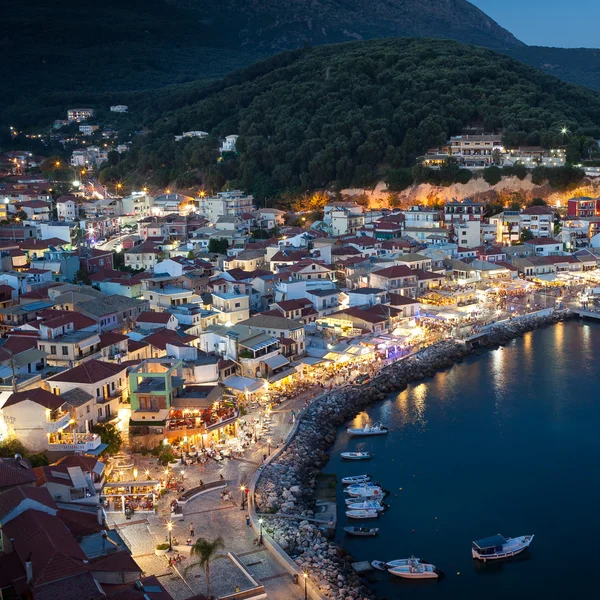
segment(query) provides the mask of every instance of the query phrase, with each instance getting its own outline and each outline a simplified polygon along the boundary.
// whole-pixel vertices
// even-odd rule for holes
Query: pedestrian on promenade
[[[194,536],[194,527],[193,523],[190,523],[189,529],[190,533],[190,537],[193,538]]]
[[[246,517],[246,524],[249,528],[250,526],[250,518],[248,514]]]

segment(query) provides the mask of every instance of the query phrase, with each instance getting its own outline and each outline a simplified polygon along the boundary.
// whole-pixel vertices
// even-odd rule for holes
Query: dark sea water
[[[369,472],[388,491],[390,508],[381,518],[363,523],[381,528],[378,538],[346,538],[342,527],[359,522],[346,519],[343,501],[348,495],[338,492],[338,541],[358,560],[389,560],[417,555],[434,564],[446,574],[440,581],[407,581],[375,571],[373,587],[379,598],[505,599],[510,598],[599,598],[596,559],[600,554],[600,324],[572,322],[533,332],[499,349],[468,360],[397,395],[391,395],[341,428],[325,472],[345,476]],[[497,533],[509,536],[536,534],[530,550],[515,559],[484,564],[471,560],[471,541]],[[386,436],[349,439],[345,426],[360,426],[369,421],[383,421],[392,431]],[[370,462],[341,462],[340,451],[369,449],[377,456]]]

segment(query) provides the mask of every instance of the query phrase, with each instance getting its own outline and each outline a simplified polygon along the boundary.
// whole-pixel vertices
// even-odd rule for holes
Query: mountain
[[[449,39],[498,50],[570,82],[600,89],[600,51],[528,47],[466,0],[126,0],[77,0],[20,0],[4,11],[0,36],[0,49],[3,59],[0,64],[0,123],[23,126],[46,125],[62,115],[67,105],[120,103],[133,100],[125,92],[135,91],[144,97],[146,91],[178,84],[184,94],[193,82],[213,80],[280,51],[330,43],[404,36]]]
[[[326,43],[385,37],[409,36],[447,38],[494,48],[520,48],[522,44],[478,9],[464,0],[278,0],[108,0],[101,2],[92,0],[21,0],[4,12],[0,40],[3,59],[0,63],[0,123],[48,122],[59,116],[54,111],[79,98],[101,93],[158,88],[162,86],[218,77],[282,50]]]
[[[175,0],[175,4],[197,14],[203,23],[208,23],[213,30],[222,30],[238,38],[241,47],[270,53],[310,45],[386,37],[424,37],[452,39],[466,43],[494,48],[519,47],[524,45],[484,13],[466,0],[285,0]]]
[[[502,130],[505,143],[550,146],[561,142],[561,127],[567,126],[572,135],[600,136],[600,95],[584,88],[573,86],[494,51],[443,40],[397,38],[321,46],[285,52],[184,95],[166,94],[162,102],[170,107],[152,127],[151,133],[136,140],[123,162],[100,173],[104,180],[120,180],[128,177],[132,184],[199,186],[218,190],[229,180],[231,186],[243,186],[261,197],[274,197],[286,192],[329,186],[338,187],[370,185],[390,168],[407,168],[429,147],[436,146],[470,126],[491,132]],[[237,132],[239,154],[217,163],[216,138]],[[212,133],[212,138],[175,141],[175,135],[188,130],[203,130]]]

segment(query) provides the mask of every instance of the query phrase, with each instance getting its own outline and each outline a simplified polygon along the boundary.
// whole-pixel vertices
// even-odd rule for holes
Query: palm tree
[[[225,555],[217,553],[219,550],[224,549],[224,541],[220,536],[211,541],[203,538],[198,538],[196,542],[192,545],[190,552],[190,557],[197,557],[197,561],[189,564],[184,571],[186,574],[191,568],[198,567],[203,567],[205,571],[207,590],[207,597],[210,598],[210,563],[214,560],[220,558],[225,558]]]

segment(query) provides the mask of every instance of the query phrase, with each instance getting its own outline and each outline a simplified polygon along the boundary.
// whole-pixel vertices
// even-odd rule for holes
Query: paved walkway
[[[183,485],[188,489],[198,486],[201,479],[206,483],[219,480],[221,474],[232,496],[232,501],[224,501],[221,497],[222,489],[210,490],[189,501],[183,508],[183,514],[171,515],[169,506],[176,494],[172,490],[158,501],[157,514],[136,513],[131,521],[126,521],[123,514],[109,514],[109,522],[119,526],[120,532],[130,546],[135,559],[146,574],[155,574],[176,600],[183,600],[195,594],[206,592],[204,572],[194,569],[188,574],[183,572],[190,559],[186,556],[177,567],[169,567],[167,557],[156,557],[153,552],[157,544],[168,540],[166,523],[173,520],[172,538],[184,546],[188,537],[213,539],[220,536],[225,540],[225,550],[236,554],[252,575],[264,585],[270,600],[291,600],[303,598],[303,592],[266,549],[258,546],[252,528],[246,525],[247,510],[241,510],[241,486],[248,484],[268,451],[266,434],[261,440],[246,450],[241,458],[231,458],[218,462],[210,460],[204,466],[194,465],[183,469]],[[317,393],[315,389],[290,400],[271,411],[272,426],[268,435],[272,442],[272,452],[292,429],[291,413],[300,411],[308,398]],[[225,560],[217,560],[211,566],[211,594],[216,596],[232,593],[238,584],[242,590],[248,586],[239,581],[242,573]],[[155,457],[135,455],[138,471],[150,470],[151,476],[159,477],[164,468],[159,466]],[[263,413],[261,408],[242,418],[249,419]],[[193,524],[193,537],[189,534]],[[182,548],[182,557],[187,548]]]

